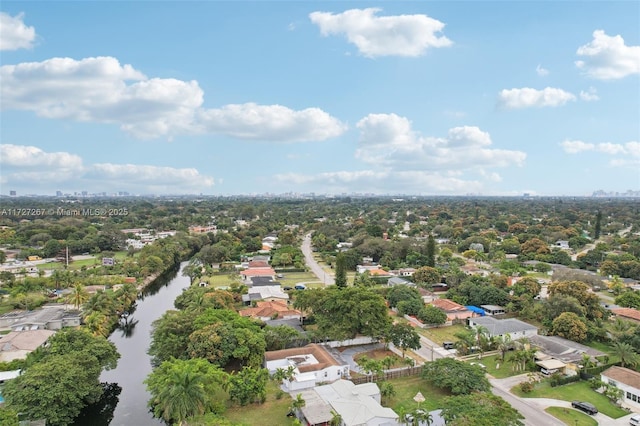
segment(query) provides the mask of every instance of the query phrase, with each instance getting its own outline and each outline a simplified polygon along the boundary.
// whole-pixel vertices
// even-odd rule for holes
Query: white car
[[[635,414],[637,415],[633,415],[629,420],[629,424],[632,426],[636,426],[640,425],[640,414]]]

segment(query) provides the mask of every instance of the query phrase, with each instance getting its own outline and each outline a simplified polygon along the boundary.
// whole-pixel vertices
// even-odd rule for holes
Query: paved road
[[[489,379],[492,386],[492,392],[506,401],[514,408],[524,416],[524,424],[527,426],[563,426],[564,423],[545,412],[539,405],[532,401],[514,396],[508,391],[512,386],[526,379],[526,375],[522,376],[516,376],[505,379]]]
[[[321,281],[326,285],[331,285],[335,284],[334,276],[330,273],[327,273],[314,259],[312,250],[311,245],[311,233],[305,235],[301,248],[305,258],[305,263],[316,276]]]

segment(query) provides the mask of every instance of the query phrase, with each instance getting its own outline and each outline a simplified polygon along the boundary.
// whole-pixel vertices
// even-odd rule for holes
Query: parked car
[[[293,289],[292,287],[288,286],[284,286],[283,289],[285,291],[289,291]]]
[[[448,350],[456,348],[454,342],[450,342],[446,341],[444,342],[443,343],[443,348]]]
[[[632,426],[639,426],[640,424],[640,414],[635,414],[637,415],[633,415],[629,420],[629,424]]]
[[[302,284],[298,284],[297,286],[296,284],[294,288],[297,290],[305,290],[306,288],[306,286]]]
[[[598,413],[598,409],[592,404],[588,402],[578,401],[572,401],[571,406],[572,404],[572,407],[580,410],[588,414],[593,415],[597,414]]]

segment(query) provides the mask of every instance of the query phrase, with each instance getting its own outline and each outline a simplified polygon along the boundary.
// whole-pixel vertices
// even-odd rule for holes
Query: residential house
[[[562,361],[567,364],[569,368],[577,369],[585,354],[593,358],[602,356],[607,354],[600,351],[573,341],[557,336],[552,336],[534,335],[529,337],[530,343],[538,349],[542,353],[549,357]],[[538,356],[539,360],[544,357]]]
[[[479,306],[484,310],[487,315],[501,315],[506,313],[505,308],[500,306],[494,305],[483,305]]]
[[[249,288],[247,294],[242,295],[242,300],[245,302],[249,302],[261,300],[268,301],[284,300],[285,301],[289,299],[289,295],[283,291],[279,285],[273,285],[271,286],[261,286],[253,287]]]
[[[240,272],[244,283],[249,284],[251,283],[251,277],[269,277],[274,281],[276,273],[274,269],[270,267],[260,267],[258,268],[251,268],[244,270]]]
[[[289,392],[315,387],[319,382],[331,382],[345,377],[349,377],[349,364],[340,358],[338,353],[334,351],[330,351],[327,347],[316,344],[310,344],[304,347],[265,352],[264,367],[269,370],[270,375],[274,373],[279,369],[287,370],[290,366],[294,368],[294,373],[291,380],[283,380],[283,387]]]
[[[4,328],[9,327],[14,331],[31,330],[58,330],[64,327],[75,327],[80,325],[81,321],[81,314],[77,311],[71,311],[67,310],[62,306],[50,305],[52,306],[46,306],[34,311],[14,311],[0,316],[0,327]]]
[[[399,285],[405,285],[410,287],[414,287],[417,285],[416,284],[410,281],[403,278],[397,277],[392,277],[388,279],[387,284],[390,288],[391,287]]]
[[[16,331],[12,331],[0,338],[0,362],[9,362],[16,359],[25,359],[29,353],[44,345],[49,338],[56,333],[55,331],[42,329],[33,329],[35,330]]]
[[[472,317],[475,315],[472,311],[461,305],[451,300],[447,299],[441,299],[437,298],[430,302],[431,305],[445,312],[447,316],[447,321],[450,322],[456,320],[467,319]]]
[[[634,411],[638,411],[640,408],[640,373],[624,367],[613,366],[609,368],[601,373],[601,381],[608,384],[614,385],[623,391],[622,403],[631,407]]]
[[[616,308],[611,310],[612,313],[618,317],[636,322],[640,322],[640,311],[636,309],[632,308]]]
[[[258,301],[255,307],[247,308],[239,311],[239,314],[244,317],[249,317],[259,319],[263,321],[267,321],[273,319],[300,319],[302,315],[301,311],[292,308],[285,301]]]
[[[379,386],[374,383],[365,383],[357,385],[347,380],[339,380],[333,383],[302,392],[302,397],[306,403],[300,410],[305,424],[312,426],[329,424],[333,416],[332,411],[341,416],[343,426],[399,426],[398,415],[392,409],[381,405],[381,398]]]
[[[538,328],[530,324],[513,318],[505,319],[497,319],[491,316],[482,316],[467,319],[470,327],[476,327],[481,326],[486,329],[490,337],[500,337],[509,335],[513,341],[523,337],[529,337],[537,335]]]
[[[563,250],[570,250],[569,241],[563,240],[560,240],[556,241],[553,247],[562,249]]]

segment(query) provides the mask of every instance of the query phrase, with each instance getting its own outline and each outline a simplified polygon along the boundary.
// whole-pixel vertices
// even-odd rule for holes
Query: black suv
[[[598,413],[598,409],[592,404],[587,402],[575,401],[574,400],[571,404],[573,408],[575,408],[585,412],[591,415],[594,415]]]

